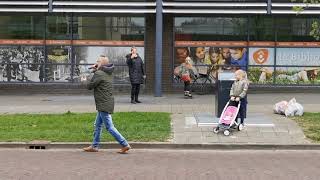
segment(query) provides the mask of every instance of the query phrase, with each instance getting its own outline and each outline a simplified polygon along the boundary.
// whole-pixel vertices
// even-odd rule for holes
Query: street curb
[[[320,144],[244,144],[200,144],[184,144],[162,143],[138,142],[131,142],[130,144],[133,149],[160,149],[193,150],[320,150]],[[53,143],[47,142],[31,142],[27,143],[21,142],[0,142],[0,148],[12,148],[35,149],[81,149],[90,145],[92,143],[86,142],[82,142],[76,143],[72,142],[68,143],[61,143],[57,142]],[[118,149],[120,146],[116,143],[101,143],[100,149]]]

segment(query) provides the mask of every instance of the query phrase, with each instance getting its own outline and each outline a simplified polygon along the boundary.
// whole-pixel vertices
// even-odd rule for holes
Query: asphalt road
[[[41,180],[70,180],[68,179],[85,180],[129,180],[133,179],[140,180],[211,180],[296,180],[319,180],[320,174],[320,151],[251,151],[247,150],[237,151],[192,150],[133,150],[127,155],[116,154],[116,150],[104,150],[97,153],[86,153],[79,150],[34,150],[12,149],[0,149],[0,179],[3,180]]]

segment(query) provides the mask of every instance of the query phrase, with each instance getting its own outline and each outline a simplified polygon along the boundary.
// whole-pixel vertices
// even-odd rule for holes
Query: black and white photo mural
[[[39,82],[43,81],[43,76],[45,72],[43,65],[44,63],[44,48],[41,46],[0,46],[0,81],[9,82]]]

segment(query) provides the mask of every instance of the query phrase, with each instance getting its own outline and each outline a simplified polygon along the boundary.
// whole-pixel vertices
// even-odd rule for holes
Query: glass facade
[[[0,39],[44,39],[45,31],[45,17],[41,16],[0,16]]]
[[[312,22],[320,19],[293,16],[287,17],[282,17],[254,15],[256,16],[236,17],[176,17],[174,30],[175,34],[175,50],[174,67],[178,67],[181,63],[185,62],[186,57],[190,57],[199,74],[204,76],[213,83],[217,81],[217,73],[222,71],[229,70],[243,69],[247,71],[249,80],[254,84],[285,85],[291,84],[314,85],[320,85],[320,77],[318,73],[320,70],[320,59],[319,52],[320,42],[316,41],[310,34],[312,27]]]
[[[228,70],[242,69],[247,71],[249,79],[254,83],[271,85],[280,84],[305,84],[320,85],[320,78],[318,74],[320,67],[320,42],[310,35],[313,21],[320,19],[315,16],[249,15],[181,16],[167,15],[173,19],[174,33],[170,33],[169,26],[164,25],[165,38],[169,38],[173,44],[173,59],[164,59],[165,62],[171,61],[174,68],[180,66],[189,56],[199,73],[209,78],[212,84],[216,81],[217,73]],[[151,23],[154,27],[145,27],[145,15],[121,16],[67,14],[42,15],[6,15],[0,16],[0,83],[15,82],[41,82],[48,83],[53,82],[76,83],[80,81],[81,77],[89,74],[88,67],[93,64],[98,56],[102,54],[107,55],[116,66],[114,77],[115,83],[129,83],[127,66],[125,62],[125,55],[129,53],[131,46],[136,46],[142,59],[155,59],[151,57],[145,57],[145,53],[153,57],[153,53],[145,52],[145,40],[154,41],[153,37],[145,38],[146,31],[155,31],[155,21]]]
[[[64,15],[62,16],[0,16],[0,83],[13,82],[80,82],[80,77],[84,75],[88,75],[88,66],[94,64],[99,55],[107,55],[115,66],[115,70],[114,77],[115,83],[129,83],[127,66],[124,59],[126,54],[129,54],[131,45],[137,46],[138,52],[144,61],[144,49],[145,17],[110,17],[100,16],[96,17],[84,16],[74,16]]]
[[[175,18],[175,37],[176,41],[182,40],[185,41],[187,40],[192,41],[213,41],[220,40],[218,41],[239,40],[247,40],[247,25],[248,23],[246,18],[227,17],[207,18],[196,17],[194,18],[182,17],[180,18]]]
[[[144,18],[138,17],[132,17],[128,18],[120,17],[74,17],[73,22],[74,32],[78,32],[75,35],[75,39],[90,40],[119,40],[126,41],[124,40],[133,41],[144,41],[144,30],[145,32],[144,23]]]

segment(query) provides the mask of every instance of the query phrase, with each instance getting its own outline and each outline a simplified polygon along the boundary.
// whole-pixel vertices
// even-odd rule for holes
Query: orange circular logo
[[[267,61],[269,57],[269,53],[268,49],[259,49],[253,53],[253,57],[254,61],[258,64],[263,64]]]

